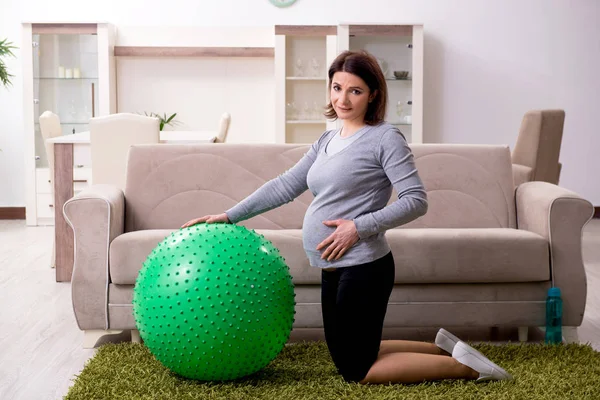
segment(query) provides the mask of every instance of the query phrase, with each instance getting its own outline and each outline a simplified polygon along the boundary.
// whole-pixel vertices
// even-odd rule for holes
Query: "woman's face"
[[[331,103],[338,117],[342,120],[346,120],[359,123],[363,123],[364,119],[370,100],[370,94],[369,89],[365,82],[359,77],[347,72],[336,72],[333,76],[331,85],[330,96]]]

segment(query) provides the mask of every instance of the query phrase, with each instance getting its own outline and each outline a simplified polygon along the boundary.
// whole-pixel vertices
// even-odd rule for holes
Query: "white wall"
[[[117,57],[117,100],[119,112],[154,112],[170,115],[176,111],[176,126],[167,126],[165,130],[208,130],[217,131],[222,113],[227,112],[232,116],[226,141],[239,143],[258,142],[275,142],[275,92],[274,63],[272,57],[232,58],[227,57],[187,58]],[[274,47],[274,27],[215,28],[149,27],[130,27],[118,26],[116,44],[122,46],[199,46]]]
[[[154,0],[140,0],[93,2],[58,0],[51,2],[39,0],[3,0],[0,11],[0,37],[8,37],[18,44],[20,40],[20,22],[24,20],[73,21],[107,21],[119,26],[254,26],[280,24],[335,24],[341,22],[423,23],[425,27],[425,78],[424,137],[427,142],[514,144],[523,112],[536,108],[564,108],[567,114],[561,159],[564,166],[560,184],[581,194],[596,205],[600,205],[600,185],[595,177],[600,169],[600,138],[596,116],[600,107],[600,1],[593,0],[371,0],[367,3],[361,0],[300,0],[288,9],[276,9],[266,0],[231,0],[226,2],[189,0],[173,0],[166,2]],[[0,202],[0,206],[23,206],[25,202],[23,179],[23,149],[21,80],[17,75],[12,91],[0,90]],[[8,60],[9,66],[16,75],[20,72],[19,60]]]
[[[227,112],[232,116],[227,138],[228,142],[242,143],[255,142],[274,142],[275,134],[274,92],[275,94],[273,58],[245,58],[225,59],[221,58],[171,59],[141,58],[117,58],[118,111],[135,113],[154,112],[170,115],[176,111],[176,125],[165,127],[165,130],[188,130],[217,131],[222,113]]]

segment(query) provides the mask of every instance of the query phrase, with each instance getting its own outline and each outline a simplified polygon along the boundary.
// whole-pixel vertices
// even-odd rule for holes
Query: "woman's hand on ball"
[[[335,231],[324,240],[317,246],[317,251],[327,247],[320,258],[327,259],[327,261],[336,260],[340,259],[346,251],[359,241],[359,236],[355,225],[352,220],[336,219],[338,220],[323,221],[324,224],[330,227],[337,227]]]
[[[206,215],[202,217],[194,219],[191,220],[185,223],[181,228],[184,228],[192,226],[201,223],[216,223],[221,222],[230,223],[229,219],[226,213],[221,213],[223,214],[211,215]]]

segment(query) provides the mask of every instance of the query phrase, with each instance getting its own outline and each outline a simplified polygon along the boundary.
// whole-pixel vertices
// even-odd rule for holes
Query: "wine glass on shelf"
[[[403,122],[407,124],[411,124],[412,122],[412,100],[409,95],[405,100],[406,108],[406,112],[403,118]]]
[[[296,61],[294,71],[294,75],[298,77],[302,77],[304,74],[304,66],[302,61],[299,57]]]
[[[384,59],[378,58],[376,59],[385,78],[387,77],[388,68],[388,64]]]
[[[404,106],[403,101],[397,101],[396,108],[396,113],[399,118],[399,120],[403,120],[404,114]]]
[[[314,102],[313,103],[313,110],[312,115],[313,113],[312,119],[315,120],[321,120],[323,116],[322,113],[322,109],[316,101]]]
[[[307,120],[311,119],[311,109],[307,100],[305,103],[304,101],[302,112],[301,119]]]
[[[287,103],[286,106],[287,120],[296,120],[297,118],[297,109],[294,102],[289,102],[291,103]]]
[[[313,77],[318,77],[320,74],[320,65],[317,59],[316,58],[312,58],[310,66],[311,66],[312,72]]]

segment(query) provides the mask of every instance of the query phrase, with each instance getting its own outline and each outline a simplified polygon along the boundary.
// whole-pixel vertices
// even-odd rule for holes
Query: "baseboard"
[[[600,206],[596,206],[595,208],[594,206],[594,213],[593,218],[600,218]]]
[[[0,220],[18,220],[26,218],[26,207],[0,207]]]

